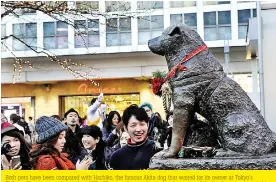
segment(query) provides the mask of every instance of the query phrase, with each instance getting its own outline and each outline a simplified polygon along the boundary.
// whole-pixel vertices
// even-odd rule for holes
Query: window
[[[257,2],[255,1],[237,1],[237,3],[244,3],[253,2]]]
[[[231,39],[231,12],[229,11],[220,11],[218,12],[204,12],[204,40],[208,41],[217,40],[224,40]]]
[[[190,7],[196,6],[196,1],[170,1],[170,7],[173,8]]]
[[[7,25],[3,24],[1,26],[1,39],[6,36],[6,26]],[[6,39],[0,41],[2,42],[1,45],[1,52],[5,52],[6,51],[6,47],[2,44],[5,44],[6,43]]]
[[[109,46],[118,46],[131,45],[132,40],[131,35],[131,18],[129,17],[125,18],[115,18],[107,19],[106,26],[106,45]]]
[[[257,14],[256,9],[253,9],[253,17],[257,17]]]
[[[178,24],[178,23],[182,23],[188,25],[195,30],[197,30],[197,17],[196,13],[189,13],[185,14],[174,14],[170,15],[171,25]]]
[[[93,11],[98,11],[99,9],[99,1],[78,1],[77,0],[76,5],[77,10],[81,11],[82,13],[87,14],[91,13]]]
[[[148,16],[141,18],[138,19],[138,44],[141,45],[147,44],[150,39],[161,35],[163,31],[164,27],[164,22],[163,15],[158,15],[156,16]]]
[[[13,35],[20,39],[21,41],[18,40],[15,38],[13,38],[13,50],[16,51],[23,51],[30,50],[29,46],[30,47],[36,50],[37,48],[37,24],[35,23],[21,23],[17,24],[13,24]],[[22,40],[25,44],[24,44],[21,42]],[[26,43],[28,46],[25,45]]]
[[[203,4],[206,5],[212,5],[225,4],[230,4],[230,1],[203,1]]]
[[[131,6],[130,2],[120,1],[107,1],[105,2],[106,8],[106,12],[110,12],[123,11],[129,11],[131,10]]]
[[[88,21],[84,20],[76,20],[74,24],[76,28],[75,29],[75,48],[95,47],[97,47],[100,45],[99,40],[99,20]]]
[[[157,9],[163,9],[163,1],[138,1],[137,4],[137,8],[138,10],[142,10]]]
[[[45,22],[43,23],[44,41],[44,47],[47,49],[57,49],[68,48],[68,26],[66,23],[58,21],[59,22]]]
[[[253,9],[247,9],[243,10],[238,10],[238,35],[239,39],[245,39],[246,37],[247,29],[249,18],[256,17],[256,9],[252,10]]]

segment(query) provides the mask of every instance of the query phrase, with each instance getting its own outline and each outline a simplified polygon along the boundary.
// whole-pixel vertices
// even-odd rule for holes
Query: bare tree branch
[[[88,22],[93,22],[97,24],[102,24],[98,21],[99,17],[104,17],[105,19],[114,18],[136,18],[142,13],[147,12],[151,14],[152,10],[140,11],[135,12],[131,12],[130,2],[127,2],[116,4],[117,2],[112,3],[110,10],[104,11],[106,12],[101,12],[92,5],[91,2],[80,2],[86,7],[74,8],[70,8],[67,1],[1,1],[1,6],[4,7],[5,12],[1,12],[1,19],[11,15],[18,18],[22,18],[22,12],[27,11],[38,11],[43,13],[47,15],[57,21],[62,22],[74,28],[75,34],[80,36],[83,42],[86,49],[89,50],[89,46],[86,42],[84,36],[88,36],[88,31],[94,31],[94,29],[90,30],[86,23],[84,26],[76,24],[76,20],[84,20]],[[64,69],[68,71],[73,75],[84,79],[89,80],[96,85],[99,83],[94,82],[86,72],[82,73],[79,71],[72,68],[73,66],[84,65],[72,62],[70,66],[66,60],[59,60],[56,55],[52,53],[48,50],[43,47],[32,46],[25,41],[24,38],[13,35],[6,35],[1,37],[2,44],[3,44],[8,48],[5,44],[5,39],[12,38],[17,40],[29,49],[34,52],[38,54],[46,55],[49,59],[49,60],[58,64]],[[13,68],[15,71],[17,67],[21,68],[23,62],[17,61],[21,58],[16,57],[12,50],[9,50],[15,58],[15,63]],[[120,28],[116,25],[105,23],[106,26],[112,28]],[[87,31],[80,31],[84,29]],[[30,64],[27,61],[26,64]],[[116,10],[115,3],[117,7]],[[91,70],[93,68],[88,68]]]

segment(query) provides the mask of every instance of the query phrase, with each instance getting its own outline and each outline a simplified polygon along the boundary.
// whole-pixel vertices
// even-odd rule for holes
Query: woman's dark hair
[[[161,115],[159,114],[161,113],[155,112],[155,115],[159,117],[161,119],[162,119]]]
[[[104,127],[106,128],[108,132],[111,132],[113,123],[112,124],[112,120],[115,115],[115,113],[118,117],[118,123],[122,122],[121,121],[121,117],[120,114],[116,111],[112,111],[108,114],[107,119],[105,119],[104,123]]]
[[[29,170],[31,169],[30,158],[28,154],[31,148],[31,145],[26,142],[23,136],[19,131],[13,130],[11,131],[9,131],[1,135],[1,142],[4,136],[7,136],[14,137],[19,139],[20,143],[20,150],[19,152],[21,164],[23,170]],[[11,156],[10,156],[6,154],[6,156],[9,161],[11,160]]]
[[[124,110],[122,120],[123,118],[123,122],[126,127],[128,126],[129,120],[132,116],[135,116],[136,119],[142,122],[143,121],[145,121],[147,124],[149,120],[147,113],[146,112],[143,108],[139,108],[138,105],[134,104],[130,106]]]
[[[79,139],[74,135],[73,131],[69,128],[66,130],[66,134],[65,138],[66,142],[64,145],[63,153],[64,152],[70,155],[68,156],[70,157],[80,153],[81,151],[81,146],[79,142]]]
[[[52,117],[60,121],[61,121],[61,119],[59,115],[54,115],[50,116]]]
[[[102,136],[102,132],[100,128],[97,126],[93,125],[91,126],[87,126],[81,129],[81,137],[84,135],[89,135],[93,137],[95,139],[97,139],[99,136],[101,140]]]
[[[32,150],[29,154],[29,155],[31,158],[31,165],[34,167],[38,160],[39,156],[44,155],[52,154],[56,153],[56,154],[60,155],[60,153],[54,146],[57,142],[60,133],[59,133],[53,137],[45,142],[41,144],[36,144],[38,145],[33,146]]]
[[[91,136],[95,139],[100,138],[99,141],[96,146],[96,149],[92,151],[92,155],[93,159],[96,159],[96,165],[98,169],[104,169],[105,167],[103,162],[104,158],[104,152],[105,144],[103,140],[102,139],[102,133],[101,129],[97,126],[91,125],[93,126],[87,126],[81,129],[81,135],[87,135]]]
[[[10,121],[12,121],[14,123],[20,122],[20,118],[21,120],[20,116],[19,116],[16,114],[11,114],[10,117]]]

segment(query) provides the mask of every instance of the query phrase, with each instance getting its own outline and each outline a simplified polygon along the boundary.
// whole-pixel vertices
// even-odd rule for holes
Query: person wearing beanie
[[[82,142],[85,149],[85,152],[81,154],[78,158],[80,160],[87,158],[91,161],[91,164],[88,169],[91,170],[102,170],[106,169],[105,166],[104,150],[105,146],[104,142],[102,139],[102,132],[100,128],[97,126],[93,125],[91,126],[87,126],[83,128],[82,128],[81,132],[82,136]]]
[[[162,148],[157,147],[153,141],[149,139],[147,135],[148,133],[148,126],[149,118],[146,112],[143,108],[140,108],[136,105],[131,105],[124,111],[122,120],[123,120],[125,131],[127,131],[130,137],[127,144],[123,147],[113,153],[110,160],[110,165],[109,165],[111,169],[120,170],[138,170],[145,169],[149,168],[149,163],[154,154],[162,150]]]
[[[103,125],[103,123],[105,119],[105,111],[106,111],[108,107],[107,105],[102,103],[103,97],[103,93],[100,93],[100,94],[97,99],[95,98],[92,99],[91,104],[87,110],[87,120],[85,125],[87,126],[91,126],[93,125],[98,126],[102,131]]]
[[[30,159],[28,155],[29,152],[31,147],[25,140],[22,134],[16,127],[11,124],[7,122],[3,122],[2,124],[1,122],[1,169],[6,170],[30,170],[31,168]]]
[[[37,145],[34,145],[29,155],[31,158],[31,164],[34,170],[74,170],[75,168],[74,164],[68,159],[66,154],[62,153],[62,149],[63,149],[66,142],[65,137],[68,126],[67,126],[61,122],[54,118],[45,116],[43,116],[37,119],[35,128],[37,133]],[[78,161],[76,165],[76,169],[87,169],[90,164],[88,160],[80,162]]]

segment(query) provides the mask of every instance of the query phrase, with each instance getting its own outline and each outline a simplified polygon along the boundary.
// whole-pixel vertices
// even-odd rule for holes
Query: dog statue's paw
[[[152,158],[153,159],[161,159],[174,158],[177,156],[168,149],[165,150],[163,150],[155,154]]]
[[[173,152],[170,151],[166,152],[163,156],[164,159],[169,158],[176,158],[176,154]]]
[[[155,154],[152,158],[153,159],[164,159],[164,157],[163,157],[166,152],[167,151],[163,150]]]

